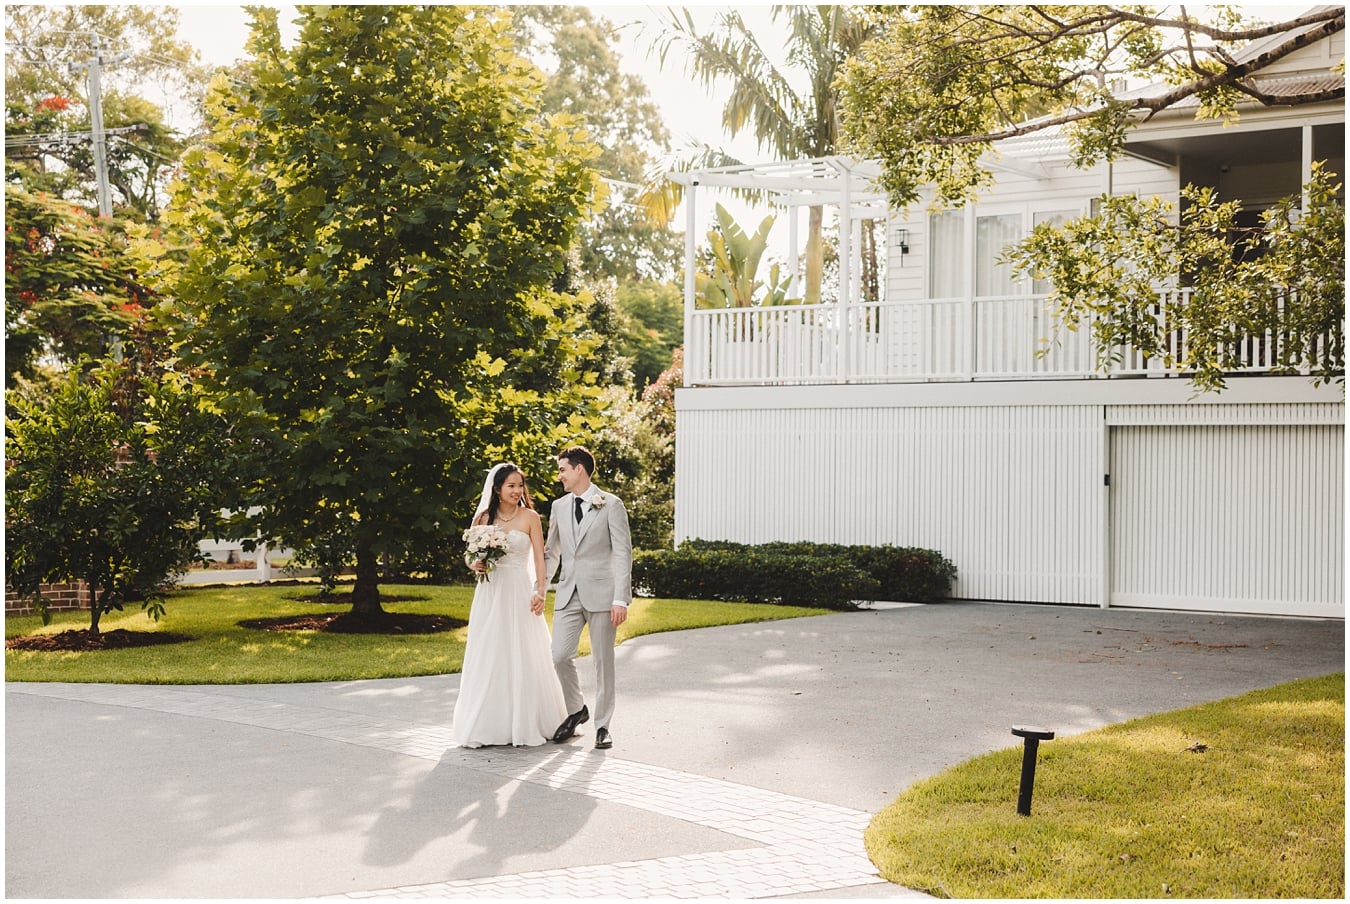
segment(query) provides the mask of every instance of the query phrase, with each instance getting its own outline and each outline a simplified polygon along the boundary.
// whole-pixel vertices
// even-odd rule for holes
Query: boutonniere
[[[598,493],[591,498],[590,503],[591,508],[598,511],[602,509],[607,505],[607,501],[603,494]]]

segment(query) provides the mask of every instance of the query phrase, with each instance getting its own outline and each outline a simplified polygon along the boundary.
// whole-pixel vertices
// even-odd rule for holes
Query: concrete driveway
[[[617,651],[619,690],[612,750],[595,751],[589,731],[569,744],[520,749],[459,750],[448,737],[459,676],[270,686],[6,685],[6,895],[11,898],[495,897],[640,898],[916,897],[880,879],[862,849],[861,834],[871,816],[911,783],[973,756],[1018,743],[1009,729],[1020,722],[1046,725],[1061,736],[1344,668],[1344,621],[951,602],[647,636],[624,643]],[[1015,806],[1017,776],[1009,776],[1009,807]]]

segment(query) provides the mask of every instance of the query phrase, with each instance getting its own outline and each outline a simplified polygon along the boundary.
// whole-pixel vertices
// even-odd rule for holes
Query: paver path
[[[359,891],[328,897],[635,898],[760,898],[812,893],[883,883],[862,847],[862,834],[870,818],[867,813],[594,752],[586,745],[470,750],[454,748],[449,727],[409,723],[276,702],[261,704],[255,699],[198,688],[131,685],[25,684],[11,687],[11,692],[104,706],[133,708],[197,719],[208,719],[296,734],[430,760],[605,801],[696,824],[755,843],[753,847],[640,860]]]

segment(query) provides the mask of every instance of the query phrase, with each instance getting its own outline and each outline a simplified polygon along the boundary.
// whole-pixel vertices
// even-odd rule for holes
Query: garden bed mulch
[[[351,592],[335,593],[315,593],[306,594],[290,594],[286,598],[291,600],[308,603],[351,605]],[[427,596],[388,594],[381,593],[379,597],[381,605],[392,603],[428,600]]]
[[[446,616],[388,612],[372,618],[345,613],[315,613],[245,620],[238,623],[241,627],[261,630],[284,631],[320,631],[330,633],[408,635],[440,633],[455,630],[468,624],[465,620]],[[351,605],[351,593],[326,593],[294,594],[287,598],[300,602],[337,605]],[[380,594],[380,604],[426,600],[426,596],[387,594]]]
[[[372,618],[354,616],[350,613],[332,614],[324,613],[296,615],[243,620],[238,623],[241,627],[260,630],[283,631],[320,631],[328,633],[408,635],[440,633],[454,630],[468,624],[464,620],[447,616],[400,613],[388,613]]]
[[[115,649],[127,649],[192,641],[192,636],[167,632],[148,632],[119,629],[92,634],[86,628],[51,634],[27,635],[6,639],[6,649],[46,652],[80,652]]]

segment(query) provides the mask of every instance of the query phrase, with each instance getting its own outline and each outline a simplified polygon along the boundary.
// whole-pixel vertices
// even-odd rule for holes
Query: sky
[[[664,117],[675,152],[697,141],[725,149],[738,159],[749,162],[767,160],[748,131],[731,140],[722,129],[720,113],[727,92],[711,93],[684,73],[683,64],[671,59],[663,72],[657,51],[650,51],[668,7],[636,5],[624,6],[595,4],[592,11],[620,27],[617,47],[622,71],[641,77]],[[197,49],[207,63],[228,65],[244,55],[244,46],[248,36],[248,19],[241,5],[177,4],[180,10],[179,37]],[[714,201],[723,203],[741,224],[756,224],[767,212],[762,208],[754,209],[725,193],[702,189],[697,205],[701,231],[712,226]],[[768,3],[740,3],[735,6],[757,34],[770,35],[775,28]],[[787,213],[779,211],[766,257],[775,261],[789,258]],[[727,4],[687,4],[697,24],[712,23]],[[293,7],[275,4],[281,8],[279,19],[284,41],[296,33],[290,22],[296,17]],[[672,220],[672,227],[683,231],[686,215],[682,204]],[[772,41],[761,41],[767,53],[772,53]]]
[[[696,141],[724,149],[745,162],[763,162],[770,158],[758,148],[748,129],[734,140],[722,130],[720,113],[726,98],[726,89],[709,91],[685,74],[682,62],[672,59],[663,72],[652,46],[669,7],[662,5],[622,5],[593,4],[592,11],[620,27],[618,49],[622,70],[640,76],[663,114],[676,152]],[[196,47],[207,62],[228,65],[243,55],[248,23],[241,5],[180,4],[180,37]],[[767,211],[752,208],[725,193],[703,188],[698,201],[700,233],[713,224],[713,200],[724,204],[741,225],[752,228]],[[759,38],[762,47],[771,55],[781,43],[773,39],[779,27],[773,22],[769,3],[751,2],[734,5]],[[767,257],[772,260],[787,259],[787,213],[778,210]],[[1297,2],[1241,6],[1247,14],[1277,19],[1313,4]],[[685,3],[698,25],[712,25],[718,13],[732,7],[724,3]],[[290,21],[296,17],[292,6],[281,6],[280,22],[284,38],[295,33]],[[682,230],[685,213],[681,207],[671,225]]]
[[[751,136],[732,141],[721,132],[720,112],[724,94],[713,98],[699,85],[688,80],[681,65],[672,61],[662,73],[655,52],[647,54],[653,38],[657,35],[665,6],[641,6],[593,5],[594,12],[621,27],[618,47],[623,71],[640,76],[665,117],[675,146],[684,145],[686,136],[730,150],[740,159],[751,161],[762,159]],[[247,37],[247,20],[242,6],[180,4],[180,38],[195,46],[207,62],[226,65],[244,55],[243,47]],[[768,31],[772,26],[768,4],[736,4],[751,25]],[[698,22],[711,22],[719,11],[729,7],[721,4],[687,4]],[[280,20],[284,36],[294,13],[283,5]]]
[[[619,47],[623,71],[641,76],[664,115],[675,146],[682,146],[686,136],[730,151],[739,159],[754,163],[764,160],[752,137],[744,134],[735,141],[725,136],[720,124],[720,111],[726,96],[724,91],[712,95],[685,75],[681,64],[672,60],[664,73],[659,66],[656,52],[647,53],[660,29],[667,5],[617,5],[593,4],[592,11],[621,27]],[[195,46],[209,63],[229,64],[242,55],[248,29],[242,6],[191,4],[180,4],[180,37]],[[770,4],[763,1],[733,4],[761,39],[761,46],[772,55],[775,44],[771,36],[777,31],[770,13]],[[1291,2],[1259,5],[1237,4],[1247,12],[1272,18],[1290,13],[1291,8],[1312,7],[1312,0],[1295,0]],[[698,24],[711,24],[719,12],[733,7],[726,3],[680,3],[690,10]],[[282,6],[281,23],[284,33],[294,15],[289,7]]]

